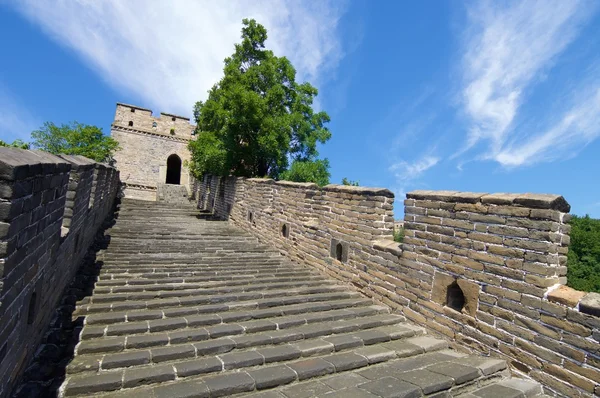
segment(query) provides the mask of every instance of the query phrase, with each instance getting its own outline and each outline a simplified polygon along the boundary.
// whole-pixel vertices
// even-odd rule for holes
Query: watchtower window
[[[157,126],[157,122],[153,122],[152,125],[153,128],[156,128]]]
[[[131,113],[135,113],[135,108],[132,108],[130,109]]]
[[[462,290],[455,280],[451,285],[448,286],[447,293],[446,305],[451,308],[457,311],[461,312],[465,305],[465,298],[464,294]]]
[[[129,121],[128,124],[128,126],[132,127],[133,125],[133,121]]]
[[[176,121],[176,118],[174,117],[171,118],[172,121]]]

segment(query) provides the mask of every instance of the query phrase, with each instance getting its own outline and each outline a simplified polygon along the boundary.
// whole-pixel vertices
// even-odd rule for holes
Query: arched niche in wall
[[[180,156],[173,154],[168,157],[167,162],[166,184],[174,184],[179,185],[181,180],[181,170],[182,162]]]

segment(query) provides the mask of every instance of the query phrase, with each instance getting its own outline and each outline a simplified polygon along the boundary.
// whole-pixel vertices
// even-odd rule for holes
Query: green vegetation
[[[198,177],[206,173],[252,177],[267,177],[297,181],[311,181],[323,186],[329,182],[328,159],[318,159],[317,143],[324,143],[332,136],[325,125],[331,118],[324,112],[314,112],[312,107],[314,98],[318,95],[317,89],[308,83],[296,83],[296,70],[287,58],[275,56],[272,51],[265,49],[267,30],[254,20],[244,19],[240,44],[235,44],[235,52],[224,61],[224,76],[209,92],[208,100],[195,104],[194,114],[197,125],[196,135],[198,139],[190,142],[189,147],[192,154],[191,170]]]
[[[404,228],[400,228],[398,229],[394,229],[393,234],[394,241],[401,243],[403,242],[404,234]]]
[[[345,176],[342,180],[342,185],[351,186],[359,186],[359,182],[358,181],[348,180]]]
[[[568,255],[568,286],[578,290],[592,292],[600,292],[600,219],[593,219],[586,215],[585,217],[574,216],[570,222],[572,230],[570,234],[571,238]]]
[[[329,172],[329,161],[326,159],[317,159],[313,161],[309,161],[295,160],[292,164],[289,170],[283,171],[279,176],[281,180],[300,182],[313,182],[321,186],[329,184],[330,173]]]
[[[26,143],[21,140],[16,140],[9,144],[1,140],[0,141],[0,147],[11,147],[23,149],[30,149],[30,147],[29,143]]]
[[[51,122],[45,122],[42,128],[31,133],[33,141],[33,147],[54,154],[81,155],[99,162],[111,162],[113,153],[118,149],[118,142],[111,137],[105,136],[100,128],[75,122],[58,126]]]

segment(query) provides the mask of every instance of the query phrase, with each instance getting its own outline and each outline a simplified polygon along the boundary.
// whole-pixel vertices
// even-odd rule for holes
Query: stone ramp
[[[93,294],[78,302],[73,317],[86,317],[73,360],[68,365],[66,378],[60,390],[60,396],[111,397],[216,397],[233,395],[263,397],[412,397],[429,396],[500,397],[533,397],[542,394],[538,383],[509,379],[505,361],[463,354],[449,349],[446,341],[429,336],[423,328],[411,324],[398,315],[311,269],[288,261],[250,236],[225,222],[208,221],[192,208],[149,202],[123,201],[115,225],[106,232],[111,238],[108,247],[98,254],[99,268]]]
[[[160,202],[185,207],[185,206],[194,205],[190,201],[188,195],[187,189],[184,185],[166,184],[158,184],[157,189],[157,201]]]

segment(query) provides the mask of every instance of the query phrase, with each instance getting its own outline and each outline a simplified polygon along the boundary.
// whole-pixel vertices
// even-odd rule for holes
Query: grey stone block
[[[129,369],[125,370],[123,380],[123,388],[130,388],[142,385],[163,382],[173,380],[175,379],[175,373],[172,365],[162,365],[150,367]]]
[[[393,377],[382,377],[384,378],[358,385],[358,388],[365,390],[381,397],[390,398],[416,398],[422,396],[421,389],[415,385],[405,382]]]
[[[189,316],[185,317],[189,326],[191,327],[196,326],[201,326],[216,325],[221,323],[221,319],[218,315],[210,314],[203,314],[201,315],[197,315]]]
[[[284,364],[279,366],[273,366],[250,371],[247,372],[255,381],[257,390],[285,385],[295,381],[297,377],[295,372]]]
[[[356,373],[350,372],[347,373],[337,374],[333,376],[323,378],[321,381],[335,390],[338,390],[359,385],[370,381]]]
[[[358,337],[363,340],[364,345],[370,345],[379,343],[383,342],[387,342],[391,340],[391,338],[389,334],[379,330],[367,330],[363,331],[355,332],[353,335]]]
[[[192,381],[180,381],[175,383],[154,387],[153,392],[154,397],[150,396],[149,398],[208,398],[210,395],[207,385],[201,381],[196,380]]]
[[[323,340],[308,340],[306,341],[301,341],[294,344],[294,347],[298,348],[302,352],[302,356],[307,357],[317,355],[327,354],[332,352],[336,349],[333,344],[327,341]]]
[[[248,351],[244,352],[235,352],[219,355],[219,357],[223,363],[224,370],[260,365],[264,364],[264,358],[260,354],[255,351]]]
[[[88,394],[96,392],[113,391],[121,388],[122,382],[123,372],[113,372],[111,373],[106,373],[98,375],[93,375],[81,377],[74,377],[68,380],[65,389],[65,396],[71,396],[83,394]]]
[[[354,369],[366,366],[368,365],[368,360],[364,357],[352,352],[347,353],[343,353],[330,355],[322,358],[328,362],[329,362],[335,366],[335,371],[338,372]]]
[[[251,335],[246,335],[232,336],[231,338],[236,344],[236,348],[245,348],[249,347],[256,346],[271,344],[272,340],[271,336],[262,334],[249,334]]]
[[[472,392],[471,393],[473,396],[483,398],[493,398],[497,397],[508,398],[522,398],[523,396],[522,392],[518,390],[500,385],[496,384],[493,384]]]
[[[289,345],[281,345],[279,346],[259,349],[257,352],[264,357],[265,363],[276,362],[291,360],[297,359],[301,357],[302,353],[299,349]]]
[[[112,325],[108,326],[106,334],[109,336],[126,335],[140,333],[138,334],[144,333],[148,331],[148,324],[145,322],[141,323],[127,323]]]
[[[141,365],[150,363],[150,351],[137,351],[135,352],[129,352],[117,354],[110,354],[105,356],[102,361],[101,365],[102,369],[110,369],[122,367],[128,367],[136,365]]]
[[[253,378],[249,376],[247,372],[240,372],[238,373],[230,373],[211,377],[207,377],[204,381],[208,387],[210,392],[210,397],[221,397],[254,390],[255,386],[255,382]]]
[[[319,397],[334,390],[331,387],[319,381],[313,381],[297,384],[282,389],[281,391],[286,397],[291,398],[300,398]]]
[[[330,374],[335,372],[335,368],[333,364],[320,358],[313,358],[289,364],[288,366],[296,372],[299,380],[305,380],[314,377]]]
[[[355,347],[363,346],[363,339],[353,334],[349,334],[351,335],[346,335],[330,336],[322,339],[333,344],[335,349],[335,351],[339,351]]]
[[[600,293],[595,293],[591,292],[593,293],[588,293],[583,297],[579,303],[579,312],[599,317],[600,317]]]
[[[171,344],[177,344],[181,343],[199,341],[208,340],[209,336],[208,332],[204,329],[189,329],[185,330],[176,332],[172,332],[168,334],[169,340]]]
[[[124,336],[119,338],[106,338],[97,340],[89,341],[83,341],[77,348],[77,354],[92,353],[96,353],[117,352],[122,351],[124,347],[125,341]]]
[[[441,362],[427,367],[428,370],[437,373],[450,377],[454,378],[454,383],[458,385],[475,379],[480,376],[480,372],[478,368],[463,365],[451,362]]]
[[[214,357],[210,357],[208,358],[202,358],[190,361],[174,364],[178,378],[179,377],[186,377],[196,375],[221,371],[223,367],[222,362],[218,358]]]
[[[168,330],[172,330],[184,328],[187,326],[187,322],[184,318],[177,319],[179,318],[169,318],[165,319],[162,319],[149,321],[149,329],[151,332],[155,332]]]
[[[402,380],[420,387],[424,394],[429,394],[448,389],[453,385],[454,381],[452,378],[436,373],[431,372],[425,369],[418,370],[400,373],[396,376],[399,380]]]
[[[368,346],[359,348],[353,351],[357,354],[363,356],[368,360],[369,364],[384,362],[396,358],[396,352],[387,348],[376,345],[371,345],[373,346]]]
[[[191,358],[195,357],[196,353],[195,347],[190,344],[186,345],[178,345],[160,348],[156,348],[151,350],[152,357],[152,361],[156,363],[161,362],[172,360]]]
[[[126,339],[126,348],[141,348],[155,346],[167,345],[169,342],[169,337],[165,334],[149,334],[151,335],[128,336]]]
[[[382,344],[382,347],[387,348],[385,349],[393,350],[399,358],[402,358],[414,356],[420,354],[424,352],[423,348],[414,344],[409,343],[404,340],[396,340],[386,343]]]
[[[198,357],[199,356],[204,355],[208,355],[224,353],[228,352],[234,349],[236,346],[235,342],[232,339],[226,338],[225,339],[211,340],[203,342],[196,343],[192,344],[196,347]]]
[[[222,325],[212,326],[207,328],[207,332],[208,331],[211,338],[216,338],[224,336],[236,335],[244,333],[244,329],[240,325],[232,324],[224,324]]]

